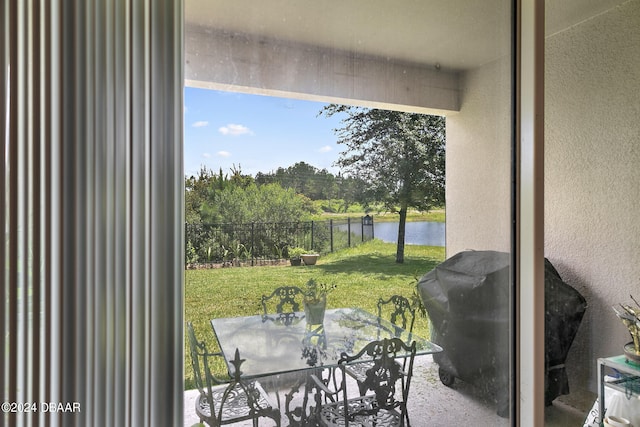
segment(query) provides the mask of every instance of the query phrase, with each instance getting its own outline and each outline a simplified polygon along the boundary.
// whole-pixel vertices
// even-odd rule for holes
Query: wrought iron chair
[[[343,353],[339,359],[337,373],[341,377],[336,383],[340,385],[336,390],[332,390],[327,386],[327,382],[313,376],[314,386],[321,392],[316,395],[317,420],[320,426],[329,427],[338,426],[342,427],[387,426],[410,426],[407,410],[407,403],[416,351],[415,341],[408,345],[398,338],[384,339],[380,341],[374,341],[365,346],[361,351],[352,356]],[[347,367],[363,357],[372,358],[372,366],[365,372],[364,388],[372,393],[353,398],[348,398],[347,385]],[[394,360],[398,357],[407,357],[405,368]]]
[[[271,320],[280,322],[287,325],[299,322],[302,318],[297,314],[302,310],[303,306],[302,302],[304,295],[304,290],[295,286],[284,286],[276,288],[270,295],[264,295],[260,298],[263,309],[263,321]]]
[[[399,295],[393,295],[388,299],[384,301],[381,297],[377,303],[378,317],[383,317],[386,308],[389,307],[391,308],[385,312],[389,315],[389,320],[395,325],[399,326],[412,333],[415,319],[415,310],[411,305],[410,301],[406,297]]]
[[[377,313],[379,318],[384,318],[386,314],[391,323],[397,327],[407,330],[411,333],[413,329],[415,318],[415,310],[411,305],[410,301],[406,297],[399,295],[393,295],[388,299],[379,298],[377,305]],[[352,365],[346,367],[347,374],[354,378],[357,382],[362,396],[366,390],[364,389],[365,373],[371,366],[371,362],[363,362],[363,363]],[[397,331],[390,331],[394,333]]]
[[[209,364],[214,357],[223,357],[222,353],[209,353],[204,342],[199,342],[196,338],[192,323],[188,321],[187,328],[194,378],[200,394],[196,400],[195,406],[196,412],[201,422],[205,422],[213,427],[221,426],[251,419],[254,427],[258,426],[258,418],[263,417],[272,418],[279,427],[281,420],[280,412],[271,402],[267,394],[257,381],[246,381],[242,379],[241,364],[245,361],[240,358],[239,352],[236,348],[235,357],[232,362],[234,369],[230,380],[217,378],[212,374]]]

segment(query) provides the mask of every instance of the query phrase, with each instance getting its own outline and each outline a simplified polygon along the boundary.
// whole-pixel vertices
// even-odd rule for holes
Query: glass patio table
[[[405,342],[416,341],[417,355],[431,354],[442,351],[441,347],[403,329],[382,318],[357,308],[326,309],[323,323],[315,325],[307,324],[303,311],[283,318],[275,314],[271,316],[258,315],[254,316],[212,319],[211,323],[230,371],[234,369],[230,362],[237,348],[243,361],[241,368],[243,378],[255,378],[311,369],[336,367],[342,351],[348,354],[355,354],[371,341],[387,338],[399,338]]]

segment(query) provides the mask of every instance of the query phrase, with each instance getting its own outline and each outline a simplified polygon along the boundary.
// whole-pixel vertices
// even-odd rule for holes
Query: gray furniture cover
[[[455,377],[482,387],[495,395],[500,416],[509,415],[510,344],[511,290],[510,254],[493,251],[464,251],[451,257],[423,276],[418,283],[418,292],[432,322],[431,341],[443,347],[444,351],[433,356],[439,366],[441,378],[451,378],[450,384]],[[548,406],[557,396],[570,392],[564,363],[586,308],[586,301],[575,289],[564,283],[551,263],[545,258],[545,354],[546,368],[545,399]]]

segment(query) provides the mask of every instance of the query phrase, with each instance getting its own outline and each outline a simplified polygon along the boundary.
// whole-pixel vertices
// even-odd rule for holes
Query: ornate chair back
[[[377,305],[378,313],[378,317],[383,318],[387,318],[395,325],[410,332],[412,332],[415,319],[415,310],[411,305],[410,301],[406,297],[399,295],[392,295],[389,299],[385,300],[382,298],[379,299]]]
[[[303,304],[304,290],[295,286],[284,286],[276,288],[270,295],[262,295],[261,302],[263,309],[263,321],[269,320],[280,321],[287,325],[291,324],[300,318],[295,314],[303,310]]]
[[[360,415],[368,416],[372,415],[376,416],[387,417],[394,411],[398,411],[399,420],[409,419],[406,412],[406,404],[408,397],[413,369],[413,365],[416,352],[416,344],[414,340],[409,346],[398,338],[385,339],[378,341],[374,341],[368,344],[357,354],[350,356],[343,353],[338,362],[342,372],[342,380],[343,406],[345,414],[345,426],[349,426],[349,421]],[[347,394],[346,379],[347,373],[345,368],[350,363],[364,358],[370,360],[370,366],[365,373],[365,378],[362,384],[364,390],[373,392],[374,405],[354,405],[353,401],[349,404]],[[407,361],[406,366],[396,363],[397,357],[405,357]],[[383,420],[378,420],[379,425],[386,425]],[[369,396],[363,396],[359,399],[365,399]]]
[[[213,375],[210,369],[210,360],[214,357],[225,357],[220,353],[208,353],[205,343],[197,340],[192,323],[188,322],[187,327],[194,378],[200,395],[196,403],[196,411],[199,418],[211,426],[217,427],[225,424],[263,417],[270,417],[280,426],[280,415],[278,410],[274,408],[261,386],[256,382],[246,382],[242,380],[241,364],[245,361],[240,358],[239,352],[236,348],[235,357],[230,363],[235,367],[230,380],[221,379]]]
[[[378,319],[388,319],[396,330],[390,329],[389,332],[396,336],[400,336],[400,333],[404,330],[409,331],[409,337],[408,341],[411,341],[411,333],[413,328],[415,317],[415,309],[411,305],[408,299],[399,295],[393,295],[388,299],[379,298],[377,305],[378,315]],[[349,375],[357,381],[361,396],[366,393],[365,374],[371,366],[371,361],[347,366],[346,365],[345,369]],[[405,357],[400,368],[406,369],[407,360]],[[377,337],[379,341],[381,328],[380,328]]]
[[[187,331],[190,347],[190,353],[195,383],[201,395],[206,395],[208,391],[204,389],[208,382],[211,382],[211,386],[222,385],[220,384],[228,383],[228,379],[218,378],[211,373],[209,365],[209,359],[216,357],[223,357],[222,353],[209,353],[206,345],[204,341],[198,341],[196,337],[192,322],[187,322]]]

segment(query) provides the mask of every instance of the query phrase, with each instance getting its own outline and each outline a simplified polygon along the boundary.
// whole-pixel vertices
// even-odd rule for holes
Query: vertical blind
[[[0,97],[2,104],[0,193],[3,197],[0,219],[3,229],[0,269],[0,382],[3,386],[0,426],[174,426],[182,424],[182,331],[183,175],[182,156],[183,8],[180,0],[2,0],[0,8]]]

